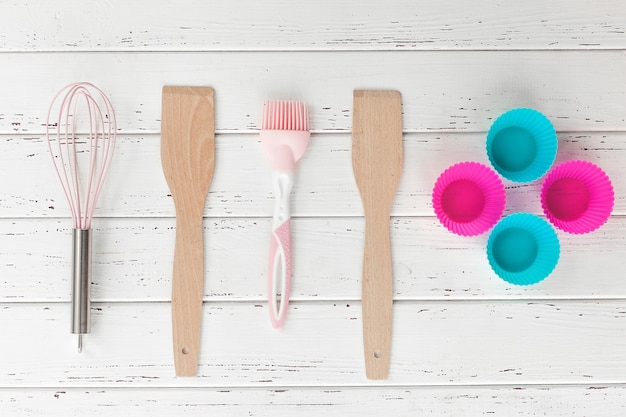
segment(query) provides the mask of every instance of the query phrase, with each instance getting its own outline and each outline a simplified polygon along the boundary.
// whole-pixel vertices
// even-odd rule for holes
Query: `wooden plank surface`
[[[110,172],[95,213],[96,217],[174,217],[174,206],[161,170],[159,136],[120,136]],[[363,210],[351,167],[351,140],[349,134],[318,134],[313,136],[306,153],[298,163],[296,183],[291,198],[293,217],[310,217],[363,216]],[[268,162],[261,148],[258,135],[223,135],[216,136],[216,160],[215,173],[203,215],[210,217],[268,217],[272,215],[273,196]],[[11,173],[15,180],[0,182],[0,218],[69,217],[66,201],[53,170],[46,146],[41,136],[0,136],[0,166]],[[431,193],[437,177],[452,164],[468,160],[489,164],[485,149],[485,134],[424,133],[404,135],[404,167],[392,210],[393,216],[433,216]],[[615,215],[626,215],[626,177],[622,163],[626,158],[626,134],[621,132],[597,133],[574,132],[559,134],[559,148],[556,164],[571,159],[586,159],[602,167],[611,179],[616,192]],[[541,181],[528,184],[506,182],[509,210],[541,213],[540,196]]]
[[[548,415],[552,417],[587,417],[601,409],[603,417],[621,417],[626,409],[626,393],[623,386],[590,384],[577,386],[549,385],[542,386],[440,387],[417,388],[413,387],[337,387],[258,389],[242,388],[196,389],[168,388],[136,388],[110,389],[74,388],[0,389],[0,408],[11,415],[44,415],[50,417],[80,416],[88,413],[92,416],[110,416],[112,412],[142,417],[183,413],[187,416],[205,416],[219,410],[220,416],[227,417],[277,415],[317,416],[328,413],[336,413],[348,417],[359,417],[365,413],[380,415],[387,413],[402,415],[408,412],[423,415],[430,414],[449,417],[486,415],[507,416],[512,410],[519,415]]]
[[[366,379],[362,355],[361,306],[359,302],[293,302],[289,321],[279,333],[268,324],[266,306],[255,303],[207,303],[204,307],[202,342],[196,378],[175,378],[171,351],[170,308],[168,303],[93,304],[92,329],[82,355],[76,352],[75,339],[69,332],[69,304],[2,304],[0,311],[0,325],[7,329],[0,340],[3,354],[0,358],[0,387],[198,387],[377,386],[487,385],[504,384],[626,384],[626,339],[618,336],[626,331],[626,302],[622,300],[577,302],[552,300],[540,302],[513,301],[479,302],[399,302],[394,305],[394,336],[388,381],[370,381]]]
[[[311,131],[316,132],[351,131],[352,90],[365,88],[394,89],[403,94],[403,127],[405,131],[485,132],[499,114],[514,107],[527,106],[537,109],[549,117],[559,131],[625,131],[626,127],[623,105],[626,100],[623,77],[626,72],[626,55],[620,51],[470,51],[386,52],[361,52],[312,52],[172,53],[14,53],[0,54],[0,68],[20,68],[8,77],[0,78],[0,133],[43,133],[46,113],[52,97],[63,86],[78,79],[90,79],[107,93],[116,111],[118,128],[125,133],[158,133],[160,128],[160,93],[163,85],[210,85],[215,89],[216,111],[216,128],[218,132],[258,132],[261,126],[263,100],[289,98],[306,100],[309,105]]]
[[[357,8],[352,1],[320,0],[315,2],[263,1],[208,2],[195,0],[178,1],[175,7],[163,0],[153,1],[148,4],[121,0],[85,1],[71,0],[66,7],[55,7],[32,1],[12,1],[6,1],[0,21],[5,36],[0,36],[0,49],[7,51],[171,51],[188,50],[200,51],[277,50],[370,50],[497,49],[617,49],[626,47],[626,11],[621,0],[604,0],[591,3],[582,0],[546,2],[541,0],[530,0],[522,2],[489,0],[469,4],[462,0],[431,2],[408,0],[394,0],[386,2],[362,1]]]
[[[390,223],[394,274],[394,298],[398,300],[593,299],[626,298],[626,281],[618,279],[623,269],[623,255],[626,217],[614,218],[596,233],[580,236],[560,234],[562,257],[552,275],[540,284],[524,287],[510,285],[496,277],[488,265],[485,252],[487,237],[461,238],[449,232],[434,218],[401,218],[392,218]],[[95,301],[129,302],[170,301],[172,261],[175,219],[96,219],[93,238],[93,275],[92,296]],[[0,220],[0,264],[3,274],[0,284],[0,302],[52,302],[69,301],[71,258],[71,226],[68,220],[41,219],[37,220]],[[364,224],[361,218],[305,218],[293,220],[293,299],[302,301],[323,300],[358,300],[361,296],[361,270]],[[205,301],[243,301],[266,302],[266,280],[267,235],[271,227],[270,218],[218,219],[204,221],[205,257]],[[442,264],[441,258],[447,253],[454,253],[454,260]],[[239,249],[243,241],[249,247],[243,259]]]

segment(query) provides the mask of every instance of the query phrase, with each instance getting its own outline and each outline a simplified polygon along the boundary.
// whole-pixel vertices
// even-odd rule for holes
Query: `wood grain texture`
[[[352,163],[356,184],[362,200],[365,219],[365,236],[362,279],[362,303],[364,354],[367,378],[372,379],[384,379],[388,378],[391,347],[393,283],[392,259],[389,226],[391,209],[403,168],[402,111],[401,95],[398,91],[380,90],[355,90],[353,110]]]
[[[194,53],[19,53],[0,54],[0,68],[20,68],[10,77],[0,78],[0,134],[24,133],[28,136],[43,133],[48,101],[60,87],[79,79],[90,79],[106,91],[116,111],[118,127],[122,133],[144,134],[160,132],[160,93],[162,85],[211,85],[216,91],[233,92],[220,95],[216,113],[216,128],[219,133],[237,132],[258,134],[262,119],[262,104],[268,97],[304,100],[309,104],[310,126],[313,133],[351,132],[352,90],[368,88],[385,88],[401,91],[403,95],[403,127],[406,132],[485,132],[499,114],[514,107],[527,106],[541,111],[552,121],[558,131],[607,132],[626,130],[623,104],[626,100],[623,76],[626,71],[626,54],[620,51],[441,51],[393,53],[389,52],[343,52]]]
[[[96,217],[149,218],[174,216],[174,206],[161,169],[159,135],[120,137],[108,179],[95,212]],[[312,139],[306,153],[299,162],[298,180],[291,196],[293,217],[351,217],[364,215],[351,167],[351,136],[347,134],[315,134]],[[220,162],[216,166],[204,213],[207,218],[237,217],[268,217],[272,215],[273,195],[267,160],[258,143],[258,135],[222,134],[216,136],[216,157]],[[431,198],[432,188],[438,176],[450,165],[467,160],[489,164],[485,149],[485,134],[455,133],[404,134],[403,143],[405,166],[392,209],[392,216],[433,216]],[[0,218],[14,218],[69,217],[63,194],[54,176],[47,151],[41,137],[11,135],[0,138],[0,167],[10,168],[15,180],[0,182]],[[623,162],[626,158],[626,134],[619,132],[599,133],[571,132],[558,134],[559,146],[556,164],[571,159],[586,159],[602,167],[612,180],[616,194],[615,215],[626,215],[626,178],[623,174]],[[509,209],[541,214],[539,195],[541,181],[527,184],[505,183]]]
[[[356,9],[351,1],[319,0],[313,3],[297,3],[281,0],[264,1],[208,2],[193,0],[178,1],[175,7],[163,0],[153,1],[148,5],[120,0],[106,0],[73,1],[66,7],[54,7],[31,0],[19,2],[9,1],[0,18],[0,50],[9,51],[205,51],[278,50],[282,51],[313,50],[376,50],[399,51],[411,50],[516,49],[617,49],[626,47],[626,13],[620,0],[602,0],[592,4],[583,0],[547,2],[540,0],[529,0],[524,2],[487,0],[468,6],[466,1],[429,2],[408,0],[393,0],[383,3],[370,0],[361,1]]]
[[[622,255],[626,228],[626,217],[615,217],[595,233],[577,236],[560,233],[561,259],[549,278],[537,285],[522,287],[511,285],[500,279],[489,268],[485,251],[487,236],[463,239],[449,232],[434,218],[393,217],[390,224],[394,277],[394,300],[416,302],[428,300],[471,300],[476,301],[507,300],[583,299],[600,300],[626,298],[626,280],[618,279],[623,269]],[[175,219],[134,218],[118,219],[96,219],[94,230],[98,237],[94,242],[92,297],[97,302],[168,302],[171,298],[171,278]],[[3,274],[0,284],[0,302],[26,302],[53,303],[69,301],[71,219],[0,220],[0,264]],[[361,298],[363,244],[365,223],[362,218],[316,218],[294,218],[292,226],[299,239],[293,245],[294,279],[292,298],[297,301],[355,301]],[[250,301],[264,304],[266,300],[266,237],[271,227],[271,218],[205,218],[203,234],[207,243],[205,254],[205,273],[210,277],[204,288],[204,301]],[[242,263],[240,252],[242,241],[251,248]],[[440,257],[447,253],[454,253],[453,261],[442,263]]]
[[[171,355],[171,333],[167,327],[170,316],[170,303],[93,303],[91,341],[81,355],[76,352],[74,337],[66,331],[69,304],[3,304],[0,309],[0,326],[6,330],[0,335],[0,388],[50,387],[117,388],[130,387],[198,387],[217,388],[252,387],[357,387],[410,386],[414,387],[546,384],[626,384],[626,339],[620,336],[626,331],[626,300],[584,301],[495,301],[484,302],[402,302],[394,304],[393,341],[389,379],[373,381],[366,379],[362,355],[361,306],[359,302],[295,302],[291,304],[290,319],[281,332],[274,332],[267,320],[266,305],[253,302],[209,302],[203,310],[202,350],[196,378],[175,378]]]
[[[176,376],[195,376],[200,346],[200,340],[204,278],[203,210],[213,175],[215,160],[214,129],[214,90],[208,87],[181,87],[163,86],[162,107],[161,159],[165,177],[172,195],[176,212],[176,239],[174,255],[172,283],[172,323]]]
[[[626,388],[619,385],[588,384],[569,386],[565,385],[460,387],[449,386],[427,387],[328,387],[259,389],[241,388],[196,388],[192,389],[172,388],[136,388],[112,389],[72,388],[0,389],[0,408],[10,415],[42,415],[53,417],[79,416],[88,411],[91,416],[110,416],[112,411],[123,414],[128,413],[138,417],[151,417],[155,415],[175,415],[182,412],[187,416],[203,417],[219,410],[220,416],[228,417],[274,415],[297,415],[303,417],[316,417],[323,414],[336,413],[348,417],[391,414],[402,415],[409,413],[429,414],[448,417],[476,416],[482,414],[505,417],[510,415],[512,407],[518,415],[548,415],[552,417],[587,417],[600,409],[604,417],[621,417],[626,410]]]

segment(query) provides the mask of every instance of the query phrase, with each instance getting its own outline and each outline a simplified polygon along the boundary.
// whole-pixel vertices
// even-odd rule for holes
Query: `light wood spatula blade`
[[[199,205],[200,194],[204,193],[200,202],[203,206],[213,174],[215,149],[214,138],[214,90],[209,87],[165,86],[162,93],[161,146],[161,154],[163,170],[171,192],[188,192],[192,190],[198,197],[194,203]]]
[[[362,298],[363,332],[366,375],[368,379],[387,379],[389,370],[392,326],[393,282],[389,223],[392,204],[402,171],[402,127],[401,96],[397,91],[377,90],[356,90],[354,94],[352,159],[355,178],[363,203],[366,225],[363,267]]]
[[[206,198],[212,178],[215,158],[214,133],[214,90],[208,87],[181,87],[165,86],[162,94],[161,152],[163,170],[174,201],[176,212],[176,237],[172,284],[172,322],[175,370],[177,376],[192,376],[196,374],[200,345],[200,338],[204,281],[203,212]]]

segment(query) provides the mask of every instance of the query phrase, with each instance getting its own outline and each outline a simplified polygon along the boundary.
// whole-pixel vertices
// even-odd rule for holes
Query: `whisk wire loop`
[[[115,113],[109,100],[102,90],[87,81],[68,85],[56,94],[48,111],[46,125],[46,137],[55,168],[68,202],[75,229],[90,229],[96,203],[101,192],[112,159],[117,134]],[[86,107],[87,129],[84,143],[79,132],[80,120],[78,116],[82,101]],[[80,166],[79,159],[86,163],[86,170]],[[82,172],[86,174],[81,182]]]

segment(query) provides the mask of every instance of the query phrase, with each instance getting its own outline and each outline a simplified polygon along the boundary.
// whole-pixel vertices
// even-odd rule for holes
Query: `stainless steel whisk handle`
[[[82,335],[90,332],[90,295],[91,273],[91,229],[73,229],[73,266],[72,289],[72,314],[71,333],[79,335],[79,351],[82,350]]]

